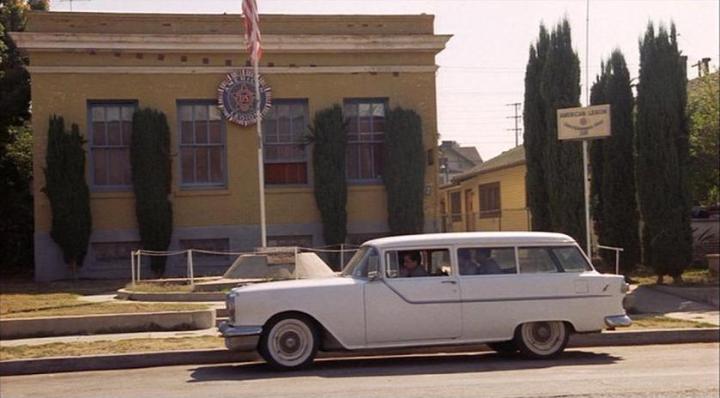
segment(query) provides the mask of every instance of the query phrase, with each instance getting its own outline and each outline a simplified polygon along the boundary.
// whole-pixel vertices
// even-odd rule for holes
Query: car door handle
[[[444,280],[446,281],[442,281],[441,283],[446,284],[456,284],[458,283],[454,280]]]

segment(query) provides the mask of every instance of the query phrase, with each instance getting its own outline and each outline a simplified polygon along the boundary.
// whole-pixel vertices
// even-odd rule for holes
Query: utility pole
[[[515,128],[513,129],[506,129],[509,131],[514,131],[515,133],[515,146],[517,147],[519,144],[519,133],[521,129],[521,128],[518,127],[519,118],[520,120],[523,116],[519,114],[519,110],[521,103],[518,102],[514,103],[506,104],[506,106],[513,106],[514,108],[514,116],[509,116],[505,118],[516,120],[515,121]]]

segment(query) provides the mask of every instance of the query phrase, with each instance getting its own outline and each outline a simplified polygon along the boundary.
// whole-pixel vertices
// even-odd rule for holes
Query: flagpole
[[[266,217],[265,206],[264,179],[263,141],[261,122],[261,104],[259,78],[259,62],[257,57],[252,57],[255,77],[255,87],[256,119],[258,146],[258,174],[259,196],[260,215],[261,237],[261,247],[265,248],[267,244]]]

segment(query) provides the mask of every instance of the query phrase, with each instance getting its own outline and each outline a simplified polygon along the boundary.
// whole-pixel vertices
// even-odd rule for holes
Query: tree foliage
[[[685,116],[687,95],[686,61],[678,49],[674,23],[669,32],[661,25],[656,35],[654,25],[650,23],[640,43],[640,70],[637,99],[637,179],[640,207],[644,223],[642,236],[644,263],[652,267],[660,279],[665,275],[671,275],[677,282],[691,258],[692,234],[690,227],[690,199],[688,179],[689,145],[687,121]]]
[[[528,206],[532,215],[532,229],[536,231],[546,231],[551,230],[550,214],[548,204],[548,195],[545,184],[545,149],[548,139],[547,126],[545,120],[546,114],[545,105],[540,94],[540,78],[544,65],[549,44],[549,36],[545,27],[541,25],[538,39],[534,46],[531,46],[529,60],[526,68],[523,118],[524,130],[523,144],[525,149],[527,169],[526,184]]]
[[[48,197],[52,214],[51,238],[60,246],[65,263],[75,272],[76,268],[82,266],[87,251],[92,223],[91,219],[89,191],[85,177],[85,151],[83,147],[85,142],[80,133],[77,125],[73,124],[70,132],[66,132],[63,118],[54,115],[50,117],[45,172],[46,185],[43,190]]]
[[[525,142],[528,173],[527,178],[528,200],[533,219],[533,230],[547,230],[565,233],[573,237],[582,245],[585,241],[585,232],[582,160],[579,142],[558,141],[556,115],[557,109],[579,106],[579,96],[580,92],[579,79],[580,75],[578,58],[572,47],[570,25],[565,20],[555,26],[550,34],[541,25],[539,40],[531,50],[525,78]]]
[[[26,68],[27,60],[21,56],[9,33],[23,30],[25,23],[25,13],[28,9],[27,2],[18,0],[0,0],[0,94],[0,151],[0,195],[3,199],[3,206],[0,206],[0,251],[3,255],[0,264],[2,272],[26,272],[33,263],[33,198],[30,184],[32,180],[32,132],[29,127],[30,80]],[[33,6],[34,9],[48,9],[46,3]]]
[[[639,218],[637,207],[634,169],[634,127],[633,118],[634,100],[630,83],[630,77],[624,57],[619,50],[615,50],[606,64],[602,67],[602,74],[592,88],[591,104],[611,104],[611,123],[612,133],[611,137],[593,142],[593,160],[598,163],[592,163],[594,192],[596,206],[594,214],[597,221],[597,230],[600,244],[625,248],[620,257],[622,270],[627,273],[640,261]],[[615,254],[607,251],[601,252],[606,261],[614,261]]]
[[[693,201],[707,205],[720,203],[720,188],[717,184],[720,180],[720,173],[718,161],[720,134],[720,75],[717,71],[693,80],[689,83],[687,111],[690,124],[690,182]]]
[[[323,237],[326,245],[344,244],[347,233],[347,212],[346,208],[347,198],[346,168],[347,122],[343,120],[342,108],[337,104],[329,108],[316,112],[311,126],[309,139],[313,144],[314,193],[317,206],[320,212],[323,229]]]
[[[383,180],[387,194],[388,223],[391,234],[396,235],[422,233],[424,226],[424,218],[423,201],[425,172],[423,139],[421,118],[415,111],[396,107],[388,112],[386,116],[384,150],[384,159],[388,160],[384,163]]]
[[[161,112],[147,108],[138,110],[133,115],[133,123],[130,150],[133,189],[135,194],[135,208],[142,248],[148,250],[163,251],[167,250],[172,236],[173,222],[172,205],[168,197],[170,193],[171,185],[170,131],[165,115]],[[163,275],[167,258],[163,256],[152,256],[151,261],[151,269],[159,276]]]

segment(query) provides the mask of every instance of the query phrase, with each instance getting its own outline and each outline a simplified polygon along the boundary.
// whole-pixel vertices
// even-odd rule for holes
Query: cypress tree
[[[593,142],[593,147],[599,144],[599,164],[593,163],[593,170],[598,172],[598,181],[593,181],[593,185],[598,185],[599,205],[596,210],[600,226],[599,231],[599,241],[603,244],[625,248],[620,257],[623,272],[627,273],[640,261],[640,253],[638,227],[638,216],[634,175],[634,134],[633,115],[634,101],[630,83],[630,78],[624,57],[619,50],[615,50],[604,67],[598,90],[603,92],[590,98],[592,104],[608,103],[611,107],[611,123],[612,133],[611,137]],[[602,254],[606,261],[614,261],[614,253],[603,250]]]
[[[549,43],[549,36],[544,26],[541,25],[538,39],[535,45],[530,47],[530,53],[525,76],[525,88],[523,112],[523,123],[524,127],[523,142],[525,150],[527,170],[526,179],[526,186],[528,206],[532,216],[532,229],[536,231],[547,231],[551,229],[550,215],[548,204],[548,194],[545,186],[544,153],[548,138],[547,127],[545,120],[546,112],[540,93],[540,79]]]
[[[171,181],[170,136],[169,128],[165,115],[161,112],[149,108],[136,111],[133,115],[130,156],[136,213],[142,248],[148,250],[163,251],[167,250],[172,236],[173,224],[172,205],[168,197],[170,193]],[[165,270],[166,256],[152,256],[151,261],[151,268],[157,276],[162,276]]]
[[[690,192],[687,179],[689,155],[688,130],[685,112],[687,97],[686,61],[678,49],[674,23],[669,32],[661,25],[656,36],[654,26],[650,23],[640,43],[640,70],[637,101],[637,179],[640,208],[644,224],[642,234],[644,263],[653,268],[661,284],[664,275],[671,275],[676,283],[681,281],[681,275],[691,258],[692,236],[690,225]]]
[[[327,245],[344,244],[347,232],[347,212],[346,208],[347,198],[346,167],[347,124],[343,119],[342,108],[337,104],[332,107],[315,113],[312,126],[310,126],[310,140],[313,144],[314,191],[316,203],[320,213],[323,226],[323,237]]]
[[[83,147],[85,142],[80,133],[77,125],[73,124],[69,133],[65,131],[64,119],[54,115],[50,117],[46,158],[46,167],[44,171],[46,182],[43,192],[48,196],[52,214],[51,237],[59,246],[63,254],[64,262],[69,265],[75,276],[77,267],[82,266],[87,252],[92,225],[90,208],[89,191],[85,177],[85,151]]]
[[[387,197],[388,223],[391,234],[396,235],[422,233],[424,226],[424,218],[423,203],[425,170],[421,118],[415,111],[397,107],[387,112],[384,148],[384,159],[389,160],[384,164],[383,181],[386,189]]]
[[[571,235],[583,248],[585,246],[584,192],[581,145],[578,141],[558,141],[556,110],[563,108],[579,106],[580,84],[579,59],[572,47],[570,25],[566,19],[555,27],[551,33],[549,45],[541,75],[540,92],[544,105],[547,143],[544,153],[545,186],[548,196],[551,226],[551,230]]]

